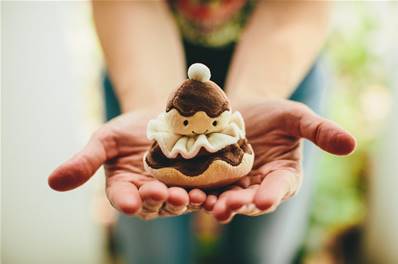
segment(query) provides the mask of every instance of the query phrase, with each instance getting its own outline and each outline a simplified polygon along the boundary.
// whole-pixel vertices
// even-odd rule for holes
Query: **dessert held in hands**
[[[167,103],[166,111],[161,113],[157,118],[150,121],[147,128],[147,137],[154,142],[144,157],[144,167],[151,175],[170,186],[213,188],[231,184],[247,174],[251,171],[254,159],[254,153],[245,136],[245,128],[243,118],[238,111],[233,112],[227,97],[221,88],[215,83],[210,80],[210,71],[204,64],[196,63],[189,67],[188,74],[189,79],[184,81],[172,94]]]

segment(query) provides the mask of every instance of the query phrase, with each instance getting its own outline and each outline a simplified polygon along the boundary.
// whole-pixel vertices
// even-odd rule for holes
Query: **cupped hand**
[[[138,216],[145,219],[151,219],[160,216],[180,215],[188,211],[199,209],[206,198],[206,194],[197,188],[190,191],[177,187],[169,187],[147,174],[143,167],[143,157],[151,143],[146,137],[146,126],[149,119],[155,117],[148,113],[131,112],[120,116],[107,123],[94,134],[83,150],[57,168],[49,177],[48,182],[50,187],[58,191],[66,191],[71,190],[83,184],[90,179],[100,166],[104,165],[106,178],[106,194],[113,207],[126,214]]]
[[[302,181],[301,155],[301,143],[303,138],[308,139],[325,151],[338,155],[347,155],[355,149],[356,143],[354,137],[334,123],[317,115],[303,104],[287,100],[275,100],[246,106],[239,109],[245,119],[247,137],[255,152],[255,160],[252,172],[228,188],[218,195],[209,195],[204,205],[207,210],[212,210],[213,215],[221,222],[229,222],[237,214],[256,216],[274,211],[281,202],[289,198],[298,191]]]

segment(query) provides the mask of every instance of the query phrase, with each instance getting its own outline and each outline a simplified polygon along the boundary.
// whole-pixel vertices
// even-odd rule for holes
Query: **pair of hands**
[[[83,150],[55,170],[49,177],[49,184],[54,190],[67,191],[75,188],[86,182],[97,170],[100,166],[104,165],[106,177],[106,193],[109,200],[116,209],[126,214],[139,216],[144,219],[151,219],[161,216],[180,215],[190,211],[204,209],[212,213],[219,222],[228,222],[237,214],[241,214],[255,216],[274,211],[282,201],[287,199],[297,192],[302,182],[301,155],[301,138],[308,139],[327,152],[338,155],[350,154],[355,148],[355,138],[332,122],[318,116],[303,104],[286,100],[276,100],[251,105],[239,109],[245,120],[247,137],[255,153],[255,160],[252,172],[234,184],[217,192],[208,192],[198,189],[187,190],[179,187],[168,187],[145,172],[143,166],[143,156],[151,144],[146,138],[146,126],[148,121],[155,116],[145,112],[133,112],[124,114],[107,123],[95,133]]]

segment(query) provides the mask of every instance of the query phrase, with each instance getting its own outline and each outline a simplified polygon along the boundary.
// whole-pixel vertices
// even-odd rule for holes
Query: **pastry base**
[[[174,168],[168,167],[157,169],[150,167],[146,162],[146,153],[144,157],[144,164],[145,170],[151,173],[156,178],[169,186],[191,187],[206,188],[214,188],[224,186],[232,183],[238,180],[242,177],[246,175],[251,171],[254,161],[254,153],[250,144],[251,154],[245,153],[240,164],[236,166],[234,166],[222,160],[216,160],[202,173],[196,176],[186,176],[178,170]]]

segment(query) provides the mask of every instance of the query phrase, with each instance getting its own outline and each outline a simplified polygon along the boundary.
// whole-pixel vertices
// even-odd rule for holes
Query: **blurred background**
[[[80,148],[103,120],[102,96],[100,87],[103,64],[100,48],[95,35],[89,2],[1,2],[2,98],[1,102],[2,134],[1,245],[3,263],[112,263],[112,245],[108,240],[109,228],[115,216],[103,196],[103,182],[102,171],[88,184],[69,193],[56,193],[47,186],[47,177],[54,168]],[[396,49],[398,41],[398,3],[393,1],[373,2],[353,2],[343,1],[334,3],[330,38],[322,53],[332,77],[328,97],[327,116],[352,132],[358,138],[358,150],[348,158],[337,158],[323,153],[317,167],[317,185],[307,237],[298,257],[298,263],[354,263],[360,259],[372,263],[398,263],[398,190],[398,162],[397,158],[398,140],[398,53]],[[198,237],[210,247],[214,238],[206,232],[199,232]],[[209,221],[205,216],[199,226],[206,230]]]

